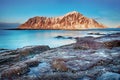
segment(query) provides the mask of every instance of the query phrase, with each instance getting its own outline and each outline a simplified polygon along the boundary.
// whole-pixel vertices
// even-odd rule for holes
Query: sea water
[[[120,32],[120,29],[96,29],[94,30],[82,30],[78,31],[77,29],[77,31],[73,30],[75,31],[69,30],[0,30],[0,48],[9,49],[14,49],[21,48],[25,46],[43,45],[47,45],[52,48],[62,46],[68,44],[75,43],[75,39],[70,39],[58,38],[54,38],[58,36],[71,37],[75,37],[73,38],[77,37],[92,36],[97,37],[102,36],[104,35],[91,35],[88,33],[95,33],[108,34]]]

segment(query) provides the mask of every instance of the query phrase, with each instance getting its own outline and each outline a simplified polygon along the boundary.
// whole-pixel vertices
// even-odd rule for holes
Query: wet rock
[[[29,70],[27,64],[21,63],[19,64],[17,64],[6,70],[2,71],[1,75],[2,79],[11,78],[16,77],[14,76],[18,76],[25,73]]]
[[[110,41],[104,42],[104,46],[111,49],[111,48],[116,47],[120,47],[120,40],[114,40]]]
[[[54,59],[52,62],[52,67],[56,69],[57,70],[63,71],[67,71],[68,69],[68,68],[64,60],[65,59]]]
[[[66,39],[66,37],[62,36],[57,36],[54,38],[62,39]]]
[[[120,40],[120,33],[114,33],[112,34],[108,34],[104,36],[98,37],[97,36],[96,41],[103,42],[107,42],[116,40]]]
[[[73,37],[67,37],[67,39],[73,39]]]
[[[50,50],[49,46],[26,46],[28,47],[24,47],[19,49],[18,48],[16,52],[24,56],[24,55],[28,55],[32,53],[33,54],[37,54],[44,51]]]
[[[8,49],[0,48],[0,53],[2,53],[10,50]]]
[[[93,80],[89,77],[86,76],[78,79],[76,80]]]
[[[106,34],[100,33],[87,33],[90,35],[104,35]]]
[[[120,80],[120,74],[117,73],[107,72],[101,75],[101,76],[96,79],[98,80]]]
[[[2,63],[14,61],[18,61],[19,59],[19,54],[15,55],[12,55],[0,56],[0,63]]]
[[[70,70],[75,72],[85,70],[91,67],[93,65],[92,63],[91,65],[89,61],[79,60],[72,60],[67,62],[67,66],[68,66]]]
[[[37,66],[39,62],[40,61],[38,61],[34,59],[29,59],[31,60],[28,60],[21,62],[18,63],[5,70],[2,71],[1,76],[3,79],[6,78],[4,79],[9,78],[13,78],[21,75],[27,72],[28,70],[29,72],[29,68],[35,66]]]
[[[18,60],[22,61],[20,60],[25,60],[29,58],[29,54],[31,57],[32,54],[36,55],[34,54],[38,54],[42,52],[50,49],[48,46],[27,46],[29,47],[24,47],[16,50],[12,50],[4,52],[0,54],[0,63],[10,62],[15,61],[20,61]]]
[[[74,49],[84,49],[82,50],[91,49],[98,49],[103,47],[103,44],[99,42],[94,41],[94,37],[87,37],[83,38],[76,38],[77,41],[74,47]]]
[[[32,60],[28,60],[23,63],[27,64],[30,68],[31,67],[35,66],[39,64],[39,61],[35,59],[30,59]]]
[[[68,72],[69,73],[61,72],[53,72],[55,73],[50,73],[46,75],[45,74],[39,77],[38,79],[41,80],[77,80],[77,78],[73,76],[75,75],[70,73]]]
[[[31,67],[29,73],[26,74],[29,76],[38,77],[42,75],[43,74],[48,73],[52,71],[51,66],[50,64],[45,62],[41,62],[41,63],[38,64],[40,65],[33,67]]]
[[[57,36],[54,38],[61,39],[73,39],[73,37],[69,37],[63,36]]]

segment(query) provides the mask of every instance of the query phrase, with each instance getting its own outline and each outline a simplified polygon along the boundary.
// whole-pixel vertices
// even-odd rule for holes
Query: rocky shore
[[[0,79],[3,80],[120,80],[120,33],[113,33],[115,34],[104,35],[100,37],[90,37],[92,36],[84,37],[76,37],[76,43],[71,44],[51,49],[47,46],[29,46],[21,48],[16,50],[12,50],[0,49]],[[63,38],[62,36],[58,36],[57,38]],[[73,39],[72,37],[69,38]]]

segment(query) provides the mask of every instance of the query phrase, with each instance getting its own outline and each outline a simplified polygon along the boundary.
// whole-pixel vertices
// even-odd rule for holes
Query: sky
[[[118,27],[116,26],[120,25],[120,0],[0,0],[0,22],[13,23],[23,23],[29,19],[30,18],[37,16],[45,16],[50,17],[61,16],[69,12],[73,11],[77,11],[84,15],[84,16],[95,19],[97,21],[107,26],[112,27]]]

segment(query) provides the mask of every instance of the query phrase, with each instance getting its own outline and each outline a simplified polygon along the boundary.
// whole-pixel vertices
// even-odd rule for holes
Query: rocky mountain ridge
[[[74,29],[72,30],[77,29],[85,29],[100,28],[105,28],[107,27],[103,25],[94,20],[95,19],[88,18],[79,13],[80,12],[72,11],[74,12],[70,12],[64,15],[65,16],[55,17],[41,17],[37,16],[29,19],[28,21],[23,24],[19,26],[19,29]]]

